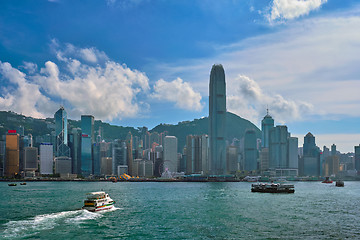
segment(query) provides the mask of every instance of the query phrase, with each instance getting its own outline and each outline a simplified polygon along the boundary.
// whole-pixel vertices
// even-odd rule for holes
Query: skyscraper
[[[226,101],[226,90],[225,75],[224,70],[222,65],[213,65],[211,71],[210,77],[209,92],[209,128],[210,150],[209,158],[210,160],[210,174],[215,175],[222,175],[227,173],[226,166]]]
[[[19,134],[17,134],[15,130],[9,130],[7,134],[6,135],[6,150],[5,157],[6,155],[5,165],[5,169],[4,175],[8,177],[13,177],[17,174],[19,174]]]
[[[55,120],[55,139],[56,137],[55,144],[55,157],[62,156],[70,157],[70,149],[68,146],[68,132],[67,127],[68,129],[67,120],[67,114],[64,108],[65,107],[60,107],[60,109],[56,112],[54,116]]]
[[[303,156],[300,160],[299,165],[299,173],[300,175],[309,176],[319,176],[321,171],[320,170],[320,149],[316,146],[315,142],[315,138],[310,132],[304,137],[303,152]]]
[[[165,171],[167,168],[169,172],[175,172],[179,171],[177,169],[177,138],[174,136],[166,136],[164,139],[164,155],[163,153],[164,159],[164,167]]]
[[[53,174],[53,145],[50,143],[40,143],[40,173],[43,174]]]
[[[257,170],[257,162],[258,154],[257,147],[256,134],[255,130],[251,129],[247,130],[246,130],[244,138],[244,170],[249,171],[253,171]]]
[[[262,123],[262,138],[261,145],[262,143],[262,148],[268,148],[269,146],[269,136],[270,128],[271,130],[274,126],[274,120],[269,114],[267,110],[267,114],[263,119],[261,123]]]
[[[269,168],[288,168],[288,139],[289,135],[288,131],[287,126],[283,125],[278,125],[270,130],[269,133]]]
[[[82,115],[81,118],[82,142],[81,140],[81,174],[84,176],[88,176],[93,173],[93,166],[92,149],[92,145],[94,142],[94,117],[90,115]]]

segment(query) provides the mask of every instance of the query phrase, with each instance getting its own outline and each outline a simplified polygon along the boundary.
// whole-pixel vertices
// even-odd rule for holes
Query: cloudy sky
[[[313,132],[319,147],[335,143],[342,152],[352,151],[360,142],[360,2],[355,0],[221,0],[179,0],[169,1],[131,0],[75,1],[66,0],[22,1],[2,0],[0,6],[0,110],[10,110],[37,118],[52,117],[61,104],[65,107],[71,119],[80,119],[80,114],[92,114],[97,119],[123,126],[147,126],[151,129],[159,123],[172,123],[208,116],[208,88],[211,65],[220,63],[224,66],[227,86],[227,109],[259,126],[267,108],[277,124],[286,124],[292,135],[299,137],[299,146],[303,141],[303,136],[308,132]]]

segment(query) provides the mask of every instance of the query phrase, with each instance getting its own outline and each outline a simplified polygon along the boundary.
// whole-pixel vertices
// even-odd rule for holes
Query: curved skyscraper
[[[226,90],[225,75],[224,70],[222,65],[213,65],[210,76],[209,93],[209,128],[210,152],[209,156],[210,162],[210,171],[209,171],[211,175],[223,175],[227,173],[226,168],[226,143],[225,139],[226,135]]]

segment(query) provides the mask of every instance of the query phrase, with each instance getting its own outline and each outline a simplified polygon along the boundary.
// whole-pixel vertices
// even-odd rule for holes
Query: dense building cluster
[[[257,135],[255,129],[247,129],[243,134],[241,139],[227,139],[227,132],[226,115],[226,94],[225,73],[222,65],[214,65],[211,71],[209,89],[209,134],[187,135],[185,146],[178,146],[178,140],[176,136],[169,136],[168,132],[149,132],[146,127],[140,128],[138,136],[133,136],[130,131],[124,139],[103,139],[101,127],[94,130],[94,117],[90,115],[81,115],[81,127],[69,129],[66,109],[62,107],[54,114],[53,133],[48,135],[35,137],[37,147],[33,144],[34,140],[32,134],[24,135],[24,127],[20,126],[17,130],[10,130],[0,143],[0,175],[8,177],[32,177],[56,174],[63,178],[75,178],[81,176],[87,178],[100,178],[108,176],[120,176],[125,173],[131,176],[148,178],[155,177],[173,178],[179,176],[224,176],[228,175],[247,176],[295,177],[300,176],[309,177],[332,176],[356,176],[360,170],[360,145],[355,147],[355,153],[342,154],[336,150],[336,144],[332,145],[330,151],[325,145],[321,151],[315,142],[315,136],[309,132],[304,138],[304,143],[302,147],[298,147],[298,138],[292,137],[286,125],[275,125],[274,120],[267,112],[261,123],[261,138]]]

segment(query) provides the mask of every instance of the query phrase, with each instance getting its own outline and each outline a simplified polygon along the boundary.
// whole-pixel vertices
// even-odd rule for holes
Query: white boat
[[[112,208],[114,207],[115,201],[112,200],[107,193],[103,192],[90,192],[92,193],[87,193],[87,198],[84,202],[84,206],[82,208],[86,210],[94,212],[111,209]]]

